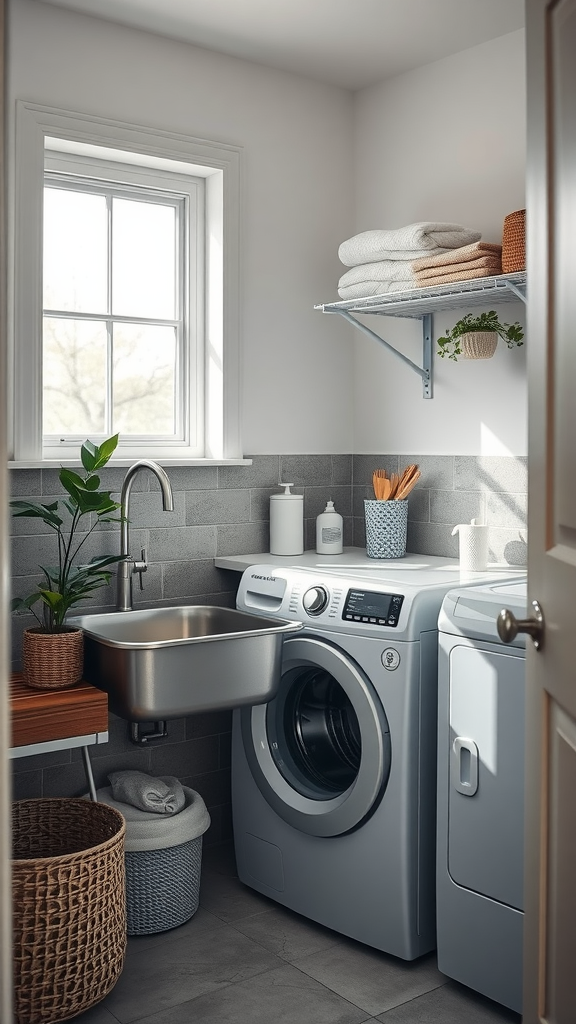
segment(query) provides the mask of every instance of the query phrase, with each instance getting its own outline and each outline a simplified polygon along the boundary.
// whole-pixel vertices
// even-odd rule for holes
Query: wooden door
[[[524,1024],[576,1024],[576,671],[574,667],[576,645],[576,0],[527,0],[528,146],[527,208],[528,248],[529,479],[529,597],[541,604],[545,619],[544,645],[538,653],[528,639],[527,676],[527,775],[526,898],[524,964]]]

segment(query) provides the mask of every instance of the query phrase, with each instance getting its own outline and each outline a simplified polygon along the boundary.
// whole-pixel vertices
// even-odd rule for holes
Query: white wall
[[[525,206],[525,83],[524,32],[513,33],[355,94],[355,231],[395,227],[418,221],[453,221],[481,231],[484,240],[500,242],[505,214]],[[355,332],[355,404],[354,451],[359,452],[482,454],[526,454],[526,420],[525,347],[510,351],[500,342],[495,358],[482,362],[435,360],[434,399],[423,401],[420,379],[375,342]],[[365,322],[388,340],[394,342],[417,363],[421,360],[421,331],[414,322],[372,316]],[[435,316],[435,336],[439,336],[467,310]],[[506,322],[525,319],[521,302],[497,307]]]
[[[337,244],[352,232],[352,97],[348,92],[181,43],[27,0],[11,0],[9,7],[9,113],[11,124],[16,98],[243,146],[242,334],[243,338],[243,449],[249,453],[318,453],[352,451],[353,354],[346,325],[312,310],[315,303],[332,300],[339,271]]]
[[[395,452],[469,454],[526,453],[525,348],[509,351],[501,345],[495,357],[484,363],[435,361],[434,399],[423,401],[419,377],[336,317],[313,312],[313,304],[337,298],[336,284],[344,269],[337,259],[338,244],[356,231],[374,227],[393,227],[419,220],[451,220],[478,228],[486,240],[500,240],[504,215],[524,206],[525,69],[523,32],[514,33],[385,82],[355,95],[292,75],[29,0],[9,0],[9,114],[17,97],[243,146],[243,448],[249,453]],[[372,317],[369,325],[397,344],[416,362],[421,358],[420,330],[415,322]],[[458,313],[436,316],[436,336],[456,320]],[[499,309],[508,321],[524,317],[520,303]]]

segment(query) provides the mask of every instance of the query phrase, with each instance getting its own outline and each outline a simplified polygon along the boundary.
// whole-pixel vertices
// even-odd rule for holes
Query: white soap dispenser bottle
[[[270,499],[270,553],[277,555],[296,555],[304,553],[303,495],[292,494],[290,490],[294,483],[280,484],[284,489],[284,493],[272,495]]]
[[[320,554],[341,554],[343,551],[343,517],[335,511],[333,500],[329,500],[323,513],[318,516],[316,520],[316,552]]]

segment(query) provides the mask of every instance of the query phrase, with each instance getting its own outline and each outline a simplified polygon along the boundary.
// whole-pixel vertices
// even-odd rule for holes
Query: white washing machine
[[[443,597],[454,586],[493,580],[497,573],[462,575],[453,561],[411,554],[405,558],[366,566],[279,567],[266,563],[245,570],[238,593],[238,608],[305,622],[303,631],[283,642],[282,676],[279,694],[269,704],[234,711],[232,753],[232,794],[235,847],[239,877],[243,882],[310,919],[408,961],[435,947],[435,903],[437,620]]]
[[[491,585],[472,590],[454,590],[445,597],[439,619],[437,908],[438,967],[446,975],[521,1013],[522,989],[525,664],[525,637],[519,634],[511,645],[500,642],[495,622],[500,611],[506,606],[520,619],[526,618],[526,581]]]

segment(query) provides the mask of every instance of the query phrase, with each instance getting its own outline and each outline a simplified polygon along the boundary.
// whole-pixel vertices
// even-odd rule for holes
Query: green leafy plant
[[[445,336],[438,339],[438,355],[443,358],[447,356],[455,361],[462,352],[461,338],[464,334],[475,332],[494,332],[505,341],[509,348],[522,345],[524,334],[520,324],[517,320],[514,324],[500,323],[496,311],[483,312],[476,317],[469,313],[456,323],[453,328],[447,330]]]
[[[97,446],[88,440],[81,446],[81,460],[85,471],[83,475],[62,467],[58,477],[67,494],[62,504],[67,515],[61,514],[59,500],[48,504],[17,500],[10,502],[15,517],[40,519],[58,535],[58,566],[39,566],[45,578],[28,597],[12,600],[12,611],[30,611],[43,629],[50,634],[65,631],[65,618],[70,608],[91,596],[92,592],[108,583],[113,573],[106,567],[123,560],[121,555],[97,557],[86,563],[77,562],[81,549],[99,523],[121,522],[122,517],[113,516],[121,507],[119,503],[112,500],[110,492],[99,490],[101,481],[96,472],[107,464],[118,443],[118,433]],[[94,516],[95,521],[79,538],[79,532],[85,516]],[[43,606],[43,619],[33,609],[39,601]]]

